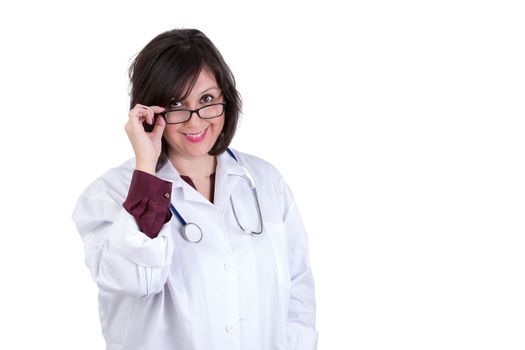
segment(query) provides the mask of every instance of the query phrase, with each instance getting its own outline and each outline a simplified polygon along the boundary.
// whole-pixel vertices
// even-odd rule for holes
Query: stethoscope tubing
[[[263,231],[263,220],[254,180],[247,170],[239,161],[231,149],[227,148],[226,150],[230,156],[236,160],[243,169],[247,178],[248,178],[256,206],[260,227],[260,231],[253,231],[247,228],[244,228],[240,222],[231,196],[230,197],[230,201],[235,220],[236,222],[243,232],[254,235],[260,235]],[[188,242],[193,243],[199,243],[203,237],[202,229],[196,223],[188,223],[182,216],[172,203],[170,203],[170,208],[182,226],[181,233],[182,237]]]
[[[193,223],[187,223],[185,220],[175,207],[170,202],[170,207],[172,211],[182,225],[181,236],[187,241],[191,243],[198,243],[202,240],[203,236],[202,229],[197,224]]]

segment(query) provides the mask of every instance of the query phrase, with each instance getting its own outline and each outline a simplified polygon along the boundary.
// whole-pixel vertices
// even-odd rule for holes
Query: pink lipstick
[[[203,140],[207,134],[208,128],[206,128],[206,129],[198,133],[193,134],[189,133],[183,133],[185,136],[186,140],[187,140],[193,143],[197,143]]]

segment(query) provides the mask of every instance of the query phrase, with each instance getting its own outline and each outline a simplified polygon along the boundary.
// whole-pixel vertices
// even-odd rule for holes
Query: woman
[[[125,128],[136,157],[107,172],[88,187],[78,200],[73,217],[85,245],[86,262],[99,288],[99,306],[101,325],[108,349],[266,349],[316,349],[314,284],[308,258],[306,235],[291,192],[275,168],[261,159],[227,148],[235,133],[241,105],[233,76],[218,50],[204,34],[197,30],[173,30],[158,35],[138,55],[130,68],[131,92],[131,108]]]

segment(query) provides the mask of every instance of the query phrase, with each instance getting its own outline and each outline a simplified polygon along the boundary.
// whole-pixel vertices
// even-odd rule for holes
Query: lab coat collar
[[[200,202],[204,204],[209,204],[209,201],[205,198],[196,190],[188,184],[181,178],[179,173],[173,165],[169,159],[159,170],[156,175],[164,180],[172,182],[172,200],[175,202],[180,202],[180,200],[183,200],[195,202]]]
[[[229,175],[244,175],[245,173],[242,167],[239,162],[232,157],[226,152],[224,152],[217,156],[217,165],[216,174],[223,173]],[[178,187],[182,186],[182,179],[180,175],[169,159],[166,162],[157,173],[157,177],[164,179],[164,180],[172,182],[174,187]],[[235,153],[238,158],[238,155],[235,151]]]
[[[215,191],[215,203],[223,213],[226,206],[226,202],[236,182],[238,176],[245,176],[244,170],[240,164],[226,152],[217,156],[216,182]],[[184,182],[180,175],[169,159],[156,174],[159,178],[172,182],[173,197],[178,197],[176,192],[183,196],[184,200],[188,200],[198,202],[209,203],[200,193]],[[176,188],[181,188],[181,191],[175,191]],[[234,154],[238,157],[237,153]]]
[[[173,187],[182,187],[182,178],[169,159],[166,162],[156,174],[156,176],[164,180],[171,182]]]
[[[245,173],[240,163],[236,160],[229,154],[225,151],[217,157],[217,174],[222,173],[230,175],[244,175]],[[238,152],[233,153],[238,157]]]
[[[240,163],[232,157],[226,152],[224,152],[217,157],[217,164],[215,188],[215,193],[214,204],[218,209],[220,214],[223,215],[227,209],[230,196],[240,178],[246,174]],[[237,153],[234,152],[237,157],[239,157]]]

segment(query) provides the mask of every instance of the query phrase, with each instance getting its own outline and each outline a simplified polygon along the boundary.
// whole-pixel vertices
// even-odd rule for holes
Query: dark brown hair
[[[240,96],[236,88],[234,76],[215,45],[200,31],[195,29],[175,29],[158,35],[141,50],[132,63],[129,69],[129,75],[131,87],[130,94],[130,110],[137,104],[164,106],[168,106],[172,100],[184,100],[189,94],[203,68],[208,69],[214,76],[223,94],[225,104],[225,121],[223,129],[216,142],[208,153],[212,155],[217,155],[223,153],[231,142],[235,133],[242,104]],[[167,143],[163,137],[162,144],[162,150],[156,166],[157,171],[168,161],[168,150]]]

